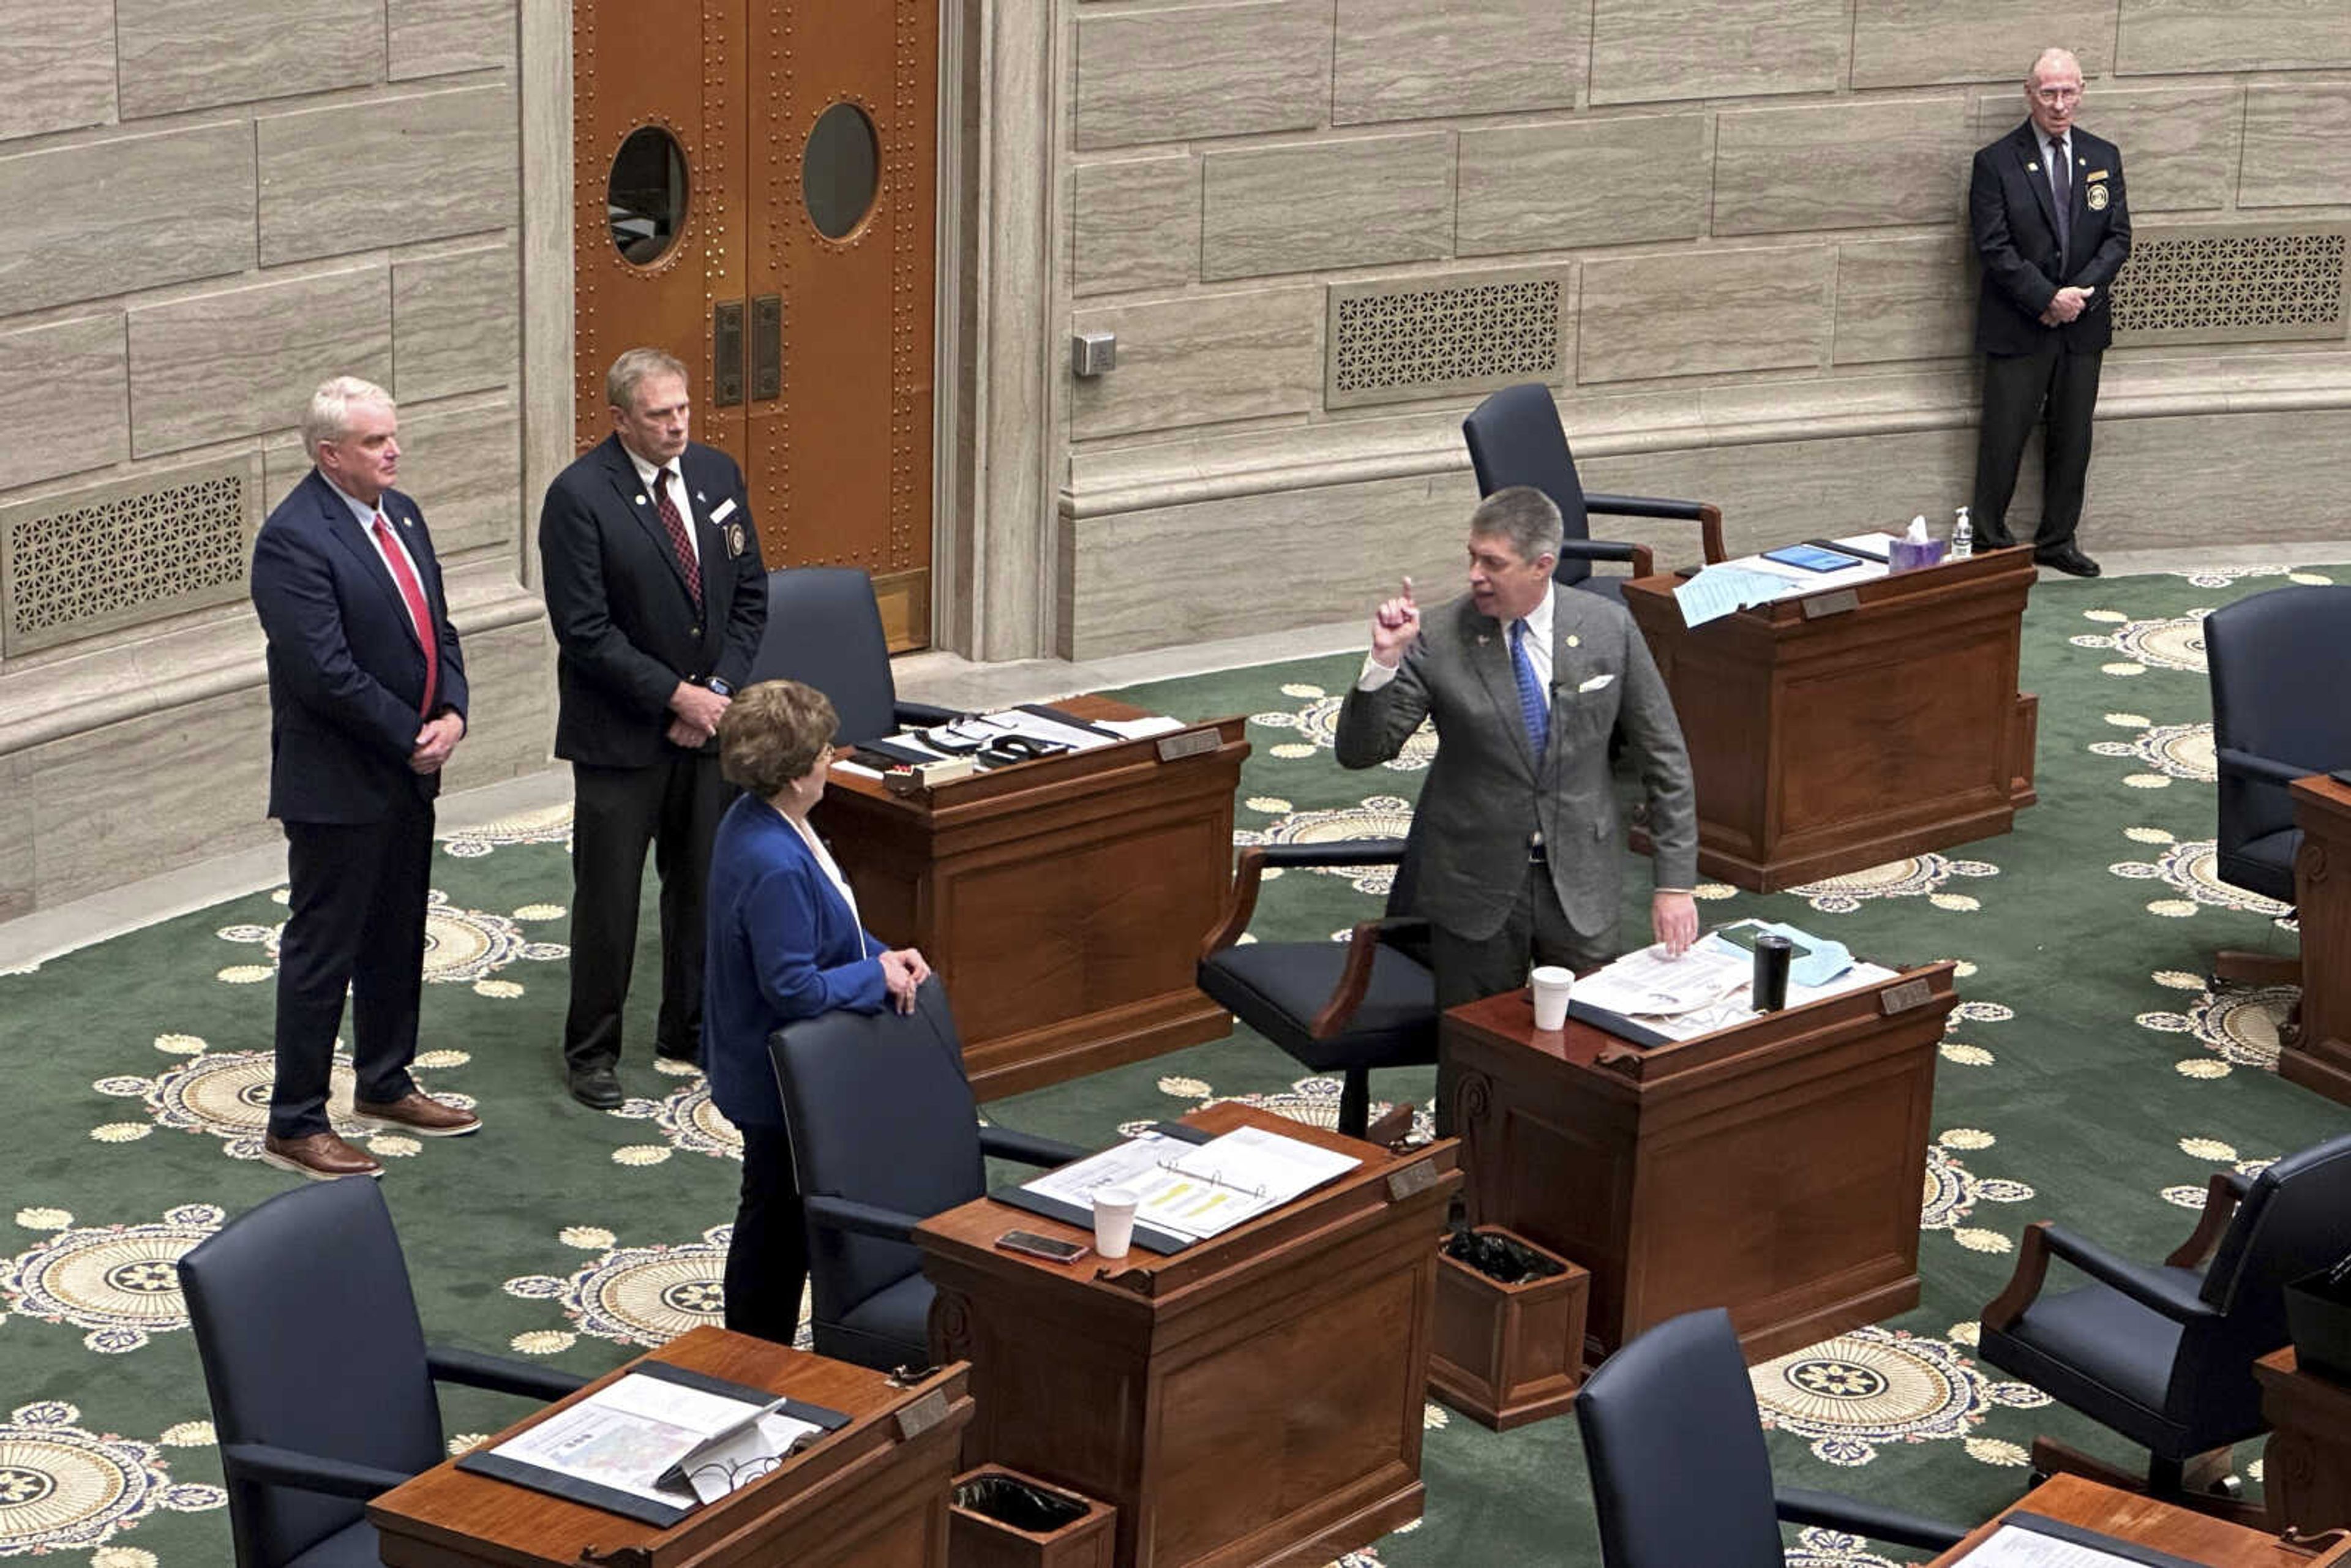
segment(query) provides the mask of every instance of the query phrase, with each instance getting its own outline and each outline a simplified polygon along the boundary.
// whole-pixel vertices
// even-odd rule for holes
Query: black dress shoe
[[[2035,549],[2034,560],[2067,575],[2082,578],[2096,578],[2102,574],[2099,565],[2074,547],[2069,545],[2048,550]]]
[[[571,1069],[567,1071],[567,1088],[571,1096],[584,1105],[600,1110],[616,1110],[623,1104],[623,1093],[615,1071],[608,1065]]]

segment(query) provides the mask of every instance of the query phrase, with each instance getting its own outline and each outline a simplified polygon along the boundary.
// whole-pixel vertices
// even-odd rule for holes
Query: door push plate
[[[750,395],[754,401],[770,400],[780,396],[782,377],[781,347],[783,304],[779,294],[757,297],[751,301]]]
[[[728,301],[714,305],[712,327],[714,370],[713,404],[717,407],[739,406],[744,401],[744,307],[741,301]]]

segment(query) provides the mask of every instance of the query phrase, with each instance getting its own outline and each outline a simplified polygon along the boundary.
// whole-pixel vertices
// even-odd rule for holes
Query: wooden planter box
[[[1590,1275],[1586,1270],[1499,1228],[1478,1227],[1479,1234],[1499,1234],[1562,1266],[1562,1273],[1520,1284],[1506,1285],[1440,1251],[1435,1304],[1429,1385],[1439,1399],[1491,1429],[1505,1430],[1567,1411],[1582,1381]]]
[[[948,1568],[1113,1568],[1116,1511],[1113,1506],[999,1465],[984,1465],[957,1476],[954,1484],[957,1497],[968,1484],[1000,1477],[1032,1487],[1081,1511],[1064,1521],[1041,1531],[1028,1530],[957,1502],[949,1511]]]

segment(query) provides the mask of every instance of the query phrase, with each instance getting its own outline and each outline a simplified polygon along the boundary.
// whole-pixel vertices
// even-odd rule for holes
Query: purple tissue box
[[[1944,559],[1948,541],[1933,538],[1922,544],[1914,544],[1897,538],[1892,540],[1889,552],[1890,572],[1899,573],[1938,565]]]

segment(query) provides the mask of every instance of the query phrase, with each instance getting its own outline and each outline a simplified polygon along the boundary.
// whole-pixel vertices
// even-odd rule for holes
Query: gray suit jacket
[[[1593,593],[1554,589],[1551,727],[1545,756],[1535,758],[1523,723],[1507,635],[1465,595],[1424,616],[1421,634],[1393,680],[1374,693],[1350,689],[1339,716],[1334,747],[1343,767],[1366,768],[1394,758],[1426,716],[1433,717],[1440,743],[1417,805],[1418,872],[1416,912],[1463,939],[1482,940],[1501,928],[1520,887],[1531,834],[1540,827],[1561,906],[1579,936],[1600,937],[1619,921],[1623,832],[1607,757],[1610,735],[1621,720],[1646,788],[1657,886],[1687,889],[1695,883],[1698,833],[1694,788],[1688,758],[1666,686],[1628,612]]]

